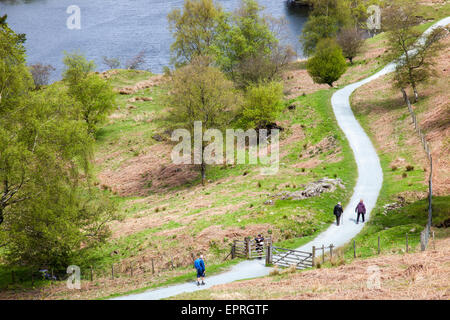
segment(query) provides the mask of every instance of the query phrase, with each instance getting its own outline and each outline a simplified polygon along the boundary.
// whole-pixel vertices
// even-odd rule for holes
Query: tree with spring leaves
[[[240,95],[234,88],[233,83],[227,79],[221,71],[211,65],[211,59],[204,57],[195,57],[190,64],[175,70],[171,79],[167,103],[170,110],[170,118],[175,127],[188,129],[193,137],[195,121],[202,121],[202,133],[209,129],[216,129],[223,130],[233,120],[237,108],[240,104]],[[201,153],[201,162],[200,167],[202,183],[205,184],[206,174],[206,165],[204,153],[207,144],[203,143]]]
[[[80,118],[86,122],[87,126],[87,130],[89,134],[93,135],[97,132],[98,128],[106,119],[108,115],[115,107],[115,94],[109,83],[93,72],[95,65],[92,61],[88,61],[83,55],[73,53],[65,55],[64,62],[66,68],[63,75],[63,81],[67,84],[69,95],[75,100],[75,107]]]
[[[92,177],[90,168],[93,140],[86,130],[86,123],[80,119],[74,111],[73,102],[63,85],[53,85],[38,91],[33,91],[33,82],[25,61],[24,37],[16,34],[7,25],[5,19],[0,19],[0,215],[0,246],[2,250],[2,261],[14,265],[39,267],[43,266],[66,267],[79,252],[81,245],[88,247],[104,240],[108,234],[107,222],[116,217],[113,204],[99,192],[89,186]]]
[[[181,66],[187,64],[196,56],[205,56],[211,54],[211,48],[217,34],[217,27],[220,21],[223,17],[223,13],[221,7],[213,2],[213,0],[185,0],[182,12],[178,7],[174,9],[168,14],[169,29],[175,38],[175,42],[171,45],[172,57],[172,61],[175,66]]]

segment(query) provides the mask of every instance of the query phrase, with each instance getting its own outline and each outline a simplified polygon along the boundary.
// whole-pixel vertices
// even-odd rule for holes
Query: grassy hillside
[[[286,106],[295,105],[294,111],[287,108],[276,122],[283,128],[280,143],[280,167],[277,175],[261,175],[259,165],[209,166],[207,172],[208,185],[202,186],[197,168],[188,165],[178,166],[172,164],[170,158],[171,144],[167,130],[166,112],[162,100],[166,90],[159,77],[142,71],[115,70],[105,75],[119,91],[126,87],[138,87],[145,81],[152,84],[131,94],[117,94],[118,108],[110,117],[108,123],[99,131],[96,149],[96,171],[98,178],[96,185],[115,200],[124,219],[112,224],[113,236],[109,242],[88,252],[88,260],[75,262],[82,266],[82,274],[86,280],[90,275],[90,265],[94,268],[96,283],[85,282],[87,290],[78,297],[97,297],[187,280],[193,277],[191,254],[205,253],[210,273],[236,262],[223,262],[233,240],[262,233],[273,238],[276,243],[285,247],[295,247],[310,240],[333,221],[332,208],[337,201],[348,202],[357,174],[353,155],[334,118],[330,103],[333,90],[321,90],[286,101]],[[345,188],[304,200],[280,200],[272,196],[282,191],[300,190],[306,184],[324,177],[343,179]],[[74,297],[61,284],[48,288],[50,298]],[[116,280],[108,280],[112,264],[114,264]],[[156,270],[155,276],[150,272],[152,259]],[[272,206],[263,204],[268,199],[275,200]],[[7,274],[3,283],[9,283]]]

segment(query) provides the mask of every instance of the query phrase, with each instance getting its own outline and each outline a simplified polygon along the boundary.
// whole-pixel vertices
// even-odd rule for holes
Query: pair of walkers
[[[357,214],[357,219],[356,224],[360,223],[359,222],[360,217],[362,218],[362,222],[365,222],[365,217],[366,209],[362,198],[356,207],[355,211]],[[340,225],[341,217],[343,213],[343,209],[340,201],[338,203],[334,208],[333,213],[336,217],[336,223],[338,227]]]

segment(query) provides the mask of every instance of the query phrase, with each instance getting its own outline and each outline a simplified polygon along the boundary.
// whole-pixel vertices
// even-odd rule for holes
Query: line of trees
[[[282,71],[295,54],[291,47],[282,44],[276,36],[285,28],[285,22],[262,14],[262,7],[254,0],[242,0],[239,8],[234,12],[226,12],[212,0],[185,0],[183,9],[174,9],[168,16],[169,26],[175,40],[171,47],[172,62],[176,69],[171,74],[168,103],[174,126],[193,130],[194,121],[202,121],[204,130],[212,128],[224,130],[226,126],[233,127],[263,129],[274,123],[282,108],[283,87],[280,81]],[[203,184],[206,178],[206,165],[203,158],[200,167]]]
[[[15,33],[8,25],[5,16],[0,18],[0,249],[2,262],[14,265],[41,267],[65,267],[79,254],[81,246],[88,248],[106,240],[109,234],[107,223],[117,217],[114,206],[104,194],[90,184],[93,178],[91,166],[96,126],[115,105],[112,90],[106,82],[91,72],[94,66],[81,55],[67,55],[64,61],[66,66],[63,81],[47,87],[36,86],[25,60],[24,35]]]

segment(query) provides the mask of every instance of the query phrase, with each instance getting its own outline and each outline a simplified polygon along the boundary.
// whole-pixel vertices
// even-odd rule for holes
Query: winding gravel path
[[[376,203],[382,185],[383,175],[378,156],[370,140],[356,119],[351,109],[349,99],[354,90],[369,82],[393,71],[396,63],[390,63],[379,72],[363,80],[345,87],[335,92],[332,97],[331,102],[338,123],[345,134],[354,153],[358,170],[358,177],[354,192],[349,203],[344,210],[343,217],[343,223],[339,227],[334,224],[317,236],[314,240],[297,249],[310,252],[312,246],[319,246],[332,244],[336,246],[342,246],[360,232],[364,224],[356,224],[354,209],[360,198],[364,199],[367,211],[366,220],[370,217],[370,213]],[[233,266],[229,271],[216,275],[207,277],[207,284],[198,288],[194,282],[180,284],[116,298],[121,300],[126,299],[144,300],[161,299],[187,292],[191,292],[209,288],[214,285],[229,283],[238,280],[253,278],[268,275],[271,269],[264,266],[264,260],[248,260]],[[438,26],[444,26],[450,23],[450,17],[441,20],[425,31],[422,37],[427,35]],[[335,204],[329,204],[331,208]]]

